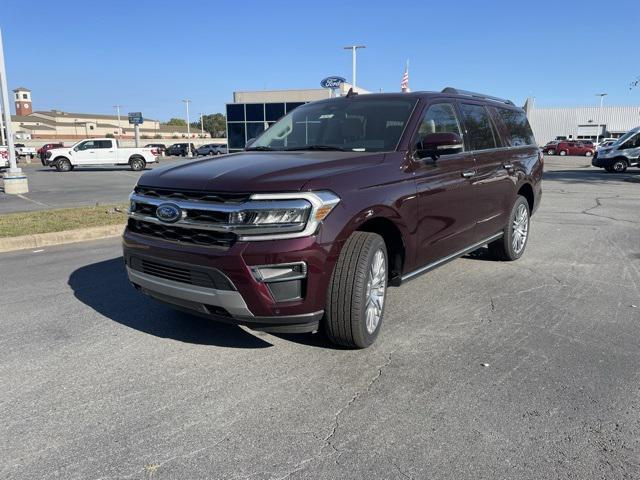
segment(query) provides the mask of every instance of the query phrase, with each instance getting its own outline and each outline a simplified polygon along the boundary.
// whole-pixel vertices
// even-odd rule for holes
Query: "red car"
[[[546,147],[545,152],[550,155],[558,154],[562,156],[569,155],[590,157],[595,153],[595,149],[593,145],[578,141],[561,141],[555,144],[548,144]]]

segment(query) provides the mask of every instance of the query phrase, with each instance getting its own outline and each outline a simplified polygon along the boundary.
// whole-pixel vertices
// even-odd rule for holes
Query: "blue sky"
[[[406,58],[410,59],[410,85],[413,90],[440,90],[447,85],[507,97],[521,105],[527,96],[535,96],[537,105],[571,105],[596,104],[596,92],[607,92],[606,104],[640,104],[640,88],[629,91],[629,83],[640,74],[637,48],[640,41],[640,0],[624,0],[607,4],[589,1],[457,1],[355,1],[340,2],[274,1],[120,1],[98,2],[53,0],[3,0],[0,16],[10,88],[23,85],[33,90],[34,108],[100,113],[113,113],[112,105],[123,104],[123,111],[142,111],[146,117],[164,120],[174,116],[184,117],[183,97],[192,99],[191,112],[221,112],[235,90],[314,88],[325,75],[351,76],[351,57],[342,47],[355,42],[368,46],[358,56],[358,85],[371,90],[398,91]]]

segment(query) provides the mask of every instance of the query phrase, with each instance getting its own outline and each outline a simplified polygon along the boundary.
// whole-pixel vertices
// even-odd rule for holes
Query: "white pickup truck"
[[[36,156],[37,152],[35,147],[28,147],[21,143],[14,144],[16,157],[28,157],[32,159]]]
[[[9,151],[7,146],[0,146],[0,168],[7,168],[10,166],[9,161]]]
[[[43,164],[54,167],[60,172],[67,172],[78,166],[123,165],[129,165],[132,170],[137,171],[143,170],[147,164],[157,162],[158,152],[152,148],[136,148],[120,147],[115,139],[105,138],[95,138],[80,141],[69,147],[56,148],[47,151]]]

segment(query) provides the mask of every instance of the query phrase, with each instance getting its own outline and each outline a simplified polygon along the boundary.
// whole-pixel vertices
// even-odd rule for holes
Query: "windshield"
[[[246,149],[250,150],[333,150],[378,152],[395,150],[416,102],[413,98],[397,99],[368,98],[364,97],[341,98],[302,105],[284,117],[266,131]]]
[[[616,140],[615,145],[621,145],[627,140],[637,134],[640,133],[640,130],[636,129],[634,129],[629,131],[621,137]]]

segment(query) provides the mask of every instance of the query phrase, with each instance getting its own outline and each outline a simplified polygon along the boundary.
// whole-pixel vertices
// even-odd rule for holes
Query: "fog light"
[[[307,266],[305,262],[296,262],[293,263],[251,266],[251,271],[254,277],[258,282],[269,283],[282,282],[306,278],[307,272]]]

